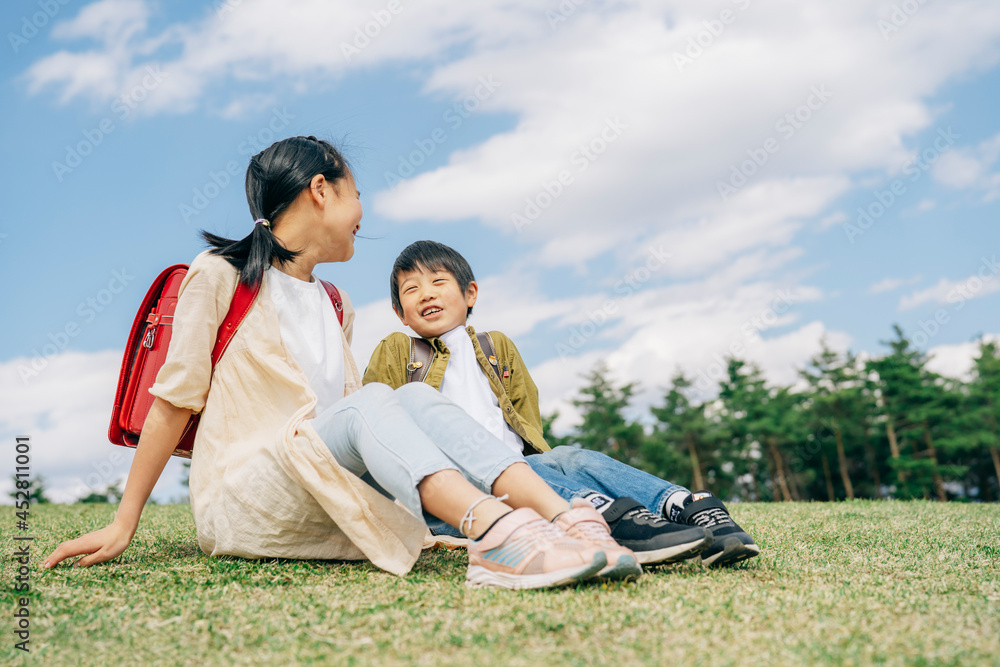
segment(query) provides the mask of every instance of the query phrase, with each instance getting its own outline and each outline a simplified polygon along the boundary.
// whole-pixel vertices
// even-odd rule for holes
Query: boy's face
[[[478,286],[474,281],[470,283],[464,295],[454,275],[447,271],[431,272],[421,268],[413,271],[402,273],[398,276],[399,298],[403,313],[396,312],[403,324],[409,327],[418,335],[425,338],[437,337],[459,326],[465,326],[468,309],[475,304],[478,292]]]

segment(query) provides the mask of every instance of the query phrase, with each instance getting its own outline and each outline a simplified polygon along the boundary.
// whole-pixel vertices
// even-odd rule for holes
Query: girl
[[[294,137],[276,143],[250,159],[245,188],[256,226],[246,238],[236,242],[203,232],[212,249],[194,259],[180,291],[168,354],[151,392],[156,398],[148,415],[115,519],[109,526],[61,544],[43,563],[50,568],[69,557],[87,554],[74,564],[86,566],[115,558],[127,548],[136,531],[143,506],[191,415],[202,412],[191,466],[190,497],[200,547],[208,554],[284,558],[367,559],[391,573],[407,573],[419,555],[425,531],[424,511],[454,525],[470,538],[467,583],[514,588],[554,586],[595,576],[636,576],[641,570],[632,553],[611,540],[605,521],[585,502],[568,507],[526,464],[521,454],[505,448],[463,411],[429,387],[417,383],[395,390],[381,383],[362,387],[349,347],[354,312],[346,297],[343,329],[313,270],[317,263],[349,261],[363,213],[352,174],[337,149],[314,137]],[[209,358],[219,326],[227,311],[238,281],[261,286],[258,298],[213,371]]]

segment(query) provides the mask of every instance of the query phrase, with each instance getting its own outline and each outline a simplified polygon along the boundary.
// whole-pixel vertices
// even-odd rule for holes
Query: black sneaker
[[[633,498],[623,497],[614,501],[602,514],[609,525],[612,538],[622,546],[632,550],[640,564],[669,563],[685,560],[700,553],[711,546],[713,540],[710,532],[701,527],[681,525],[654,514]]]
[[[707,566],[720,566],[732,564],[758,555],[761,551],[749,534],[734,522],[724,504],[709,491],[699,491],[691,494],[685,501],[684,508],[677,518],[678,523],[704,527],[713,535],[714,541],[713,545],[701,554],[703,564]]]

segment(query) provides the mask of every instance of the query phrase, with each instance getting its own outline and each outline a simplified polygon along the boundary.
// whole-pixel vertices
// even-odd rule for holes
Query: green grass
[[[20,663],[52,665],[147,664],[326,664],[627,665],[847,664],[980,665],[1000,663],[1000,506],[860,501],[835,504],[743,504],[732,507],[735,518],[753,534],[763,551],[759,557],[737,567],[710,571],[692,563],[652,568],[637,582],[540,591],[471,590],[464,586],[465,552],[425,552],[409,575],[398,579],[365,563],[314,561],[256,561],[207,557],[198,550],[190,510],[184,505],[147,507],[133,546],[112,563],[90,568],[39,570],[42,558],[60,541],[105,525],[116,508],[107,505],[33,506],[31,655],[12,650],[12,585],[4,584],[4,651]],[[5,554],[14,551],[10,531],[4,530]],[[11,583],[14,565],[9,560],[4,579]]]

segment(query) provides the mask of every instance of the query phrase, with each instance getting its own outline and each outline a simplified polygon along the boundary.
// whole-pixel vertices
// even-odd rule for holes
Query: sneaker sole
[[[554,572],[529,575],[523,575],[491,571],[482,566],[469,566],[466,577],[466,584],[471,587],[493,587],[519,590],[555,587],[583,581],[592,577],[607,566],[607,560],[604,552],[598,552],[588,566],[568,568]]]
[[[641,566],[635,557],[631,555],[621,555],[614,565],[610,566],[599,572],[597,576],[604,579],[615,580],[626,580],[638,578],[643,572]]]
[[[712,535],[698,540],[656,550],[646,551],[633,550],[639,563],[644,564],[673,563],[689,559],[701,553],[711,547],[713,543]]]
[[[468,544],[468,539],[444,535],[432,535],[428,538],[426,538],[422,549],[445,549],[450,551],[460,549],[466,549]]]
[[[748,544],[743,542],[739,537],[730,535],[724,538],[722,542],[723,547],[722,550],[702,559],[703,564],[710,567],[718,567],[733,564],[759,555],[760,550],[757,545],[752,543]]]

